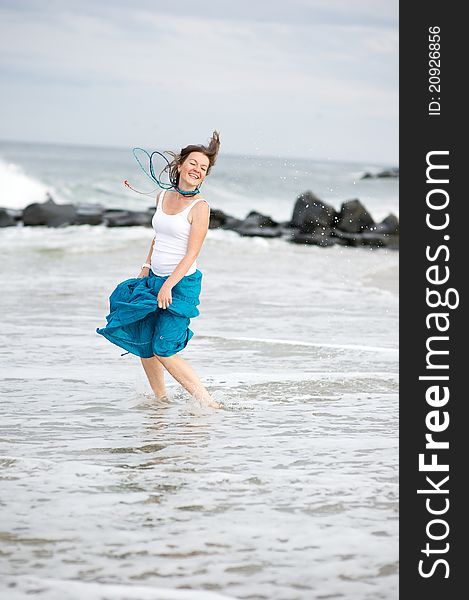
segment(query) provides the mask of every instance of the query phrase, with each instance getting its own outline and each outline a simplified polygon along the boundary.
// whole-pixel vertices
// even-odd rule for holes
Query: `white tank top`
[[[204,198],[197,198],[184,209],[178,213],[170,215],[163,212],[163,202],[166,189],[161,194],[152,221],[152,225],[155,232],[154,241],[155,239],[151,260],[151,267],[153,272],[157,275],[163,276],[170,275],[187,252],[187,248],[191,225],[187,219],[190,209],[199,201]],[[186,274],[189,275],[195,272],[197,268],[196,259],[190,267]]]

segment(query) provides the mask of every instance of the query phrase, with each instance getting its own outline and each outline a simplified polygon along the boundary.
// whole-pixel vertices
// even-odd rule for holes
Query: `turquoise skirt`
[[[161,287],[169,276],[157,276],[151,270],[147,277],[128,279],[118,284],[109,298],[110,311],[106,318],[108,324],[103,328],[97,328],[96,332],[114,344],[142,358],[150,358],[154,355],[168,357],[184,349],[194,334],[189,328],[190,319],[199,315],[198,305],[201,288],[202,272],[197,269],[193,274],[184,276],[172,289],[172,302],[165,310],[157,306],[157,297]]]

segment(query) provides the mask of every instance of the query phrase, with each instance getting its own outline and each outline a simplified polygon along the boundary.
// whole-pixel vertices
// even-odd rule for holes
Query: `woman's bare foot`
[[[223,406],[211,397],[208,391],[204,388],[197,390],[197,392],[193,394],[193,398],[197,401],[203,406],[214,408],[220,408]]]
[[[211,398],[209,399],[204,399],[206,400],[198,399],[198,401],[204,406],[205,406],[213,408],[221,408],[222,406],[221,404]]]
[[[221,405],[212,398],[207,390],[204,386],[191,365],[180,356],[176,355],[168,357],[157,357],[166,369],[186,390],[194,398],[202,405],[213,408],[221,408]]]

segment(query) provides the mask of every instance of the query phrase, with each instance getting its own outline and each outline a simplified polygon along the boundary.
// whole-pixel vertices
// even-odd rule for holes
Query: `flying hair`
[[[181,149],[179,154],[169,151],[163,153],[154,150],[151,154],[142,148],[133,148],[133,153],[136,160],[143,171],[151,180],[157,183],[159,188],[164,189],[174,189],[184,196],[192,196],[200,192],[199,187],[189,193],[179,189],[179,176],[178,167],[183,164],[191,152],[202,152],[209,160],[209,165],[206,174],[207,176],[216,161],[220,146],[219,132],[214,131],[208,145],[189,145]],[[159,156],[166,162],[166,166],[162,169],[158,177],[156,175],[154,171],[153,159],[155,155]],[[156,190],[149,192],[141,192],[132,187],[126,179],[123,184],[130,189],[140,194],[148,195],[152,195]],[[144,167],[139,156],[139,152],[144,154],[148,160],[149,166],[148,170]],[[161,179],[164,173],[167,173],[170,184],[163,183]],[[172,157],[172,162],[169,161],[164,154],[167,154]]]
[[[214,131],[208,145],[209,146],[192,144],[182,148],[179,154],[169,151],[164,152],[174,158],[169,165],[164,170],[170,169],[168,173],[170,181],[176,185],[179,185],[179,179],[178,166],[182,165],[191,152],[199,152],[204,154],[209,160],[209,166],[207,170],[207,175],[209,174],[211,169],[215,163],[217,158],[220,146],[220,139],[218,131]]]

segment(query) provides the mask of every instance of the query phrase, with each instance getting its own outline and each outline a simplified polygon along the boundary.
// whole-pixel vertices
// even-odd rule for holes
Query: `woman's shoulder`
[[[202,210],[207,210],[205,209],[210,208],[209,202],[207,200],[204,196],[200,195],[195,198],[193,208],[200,210],[202,206]]]
[[[200,196],[195,202],[191,208],[188,215],[188,221],[192,224],[194,218],[201,223],[206,221],[209,217],[210,213],[210,207],[207,201],[204,197]]]

